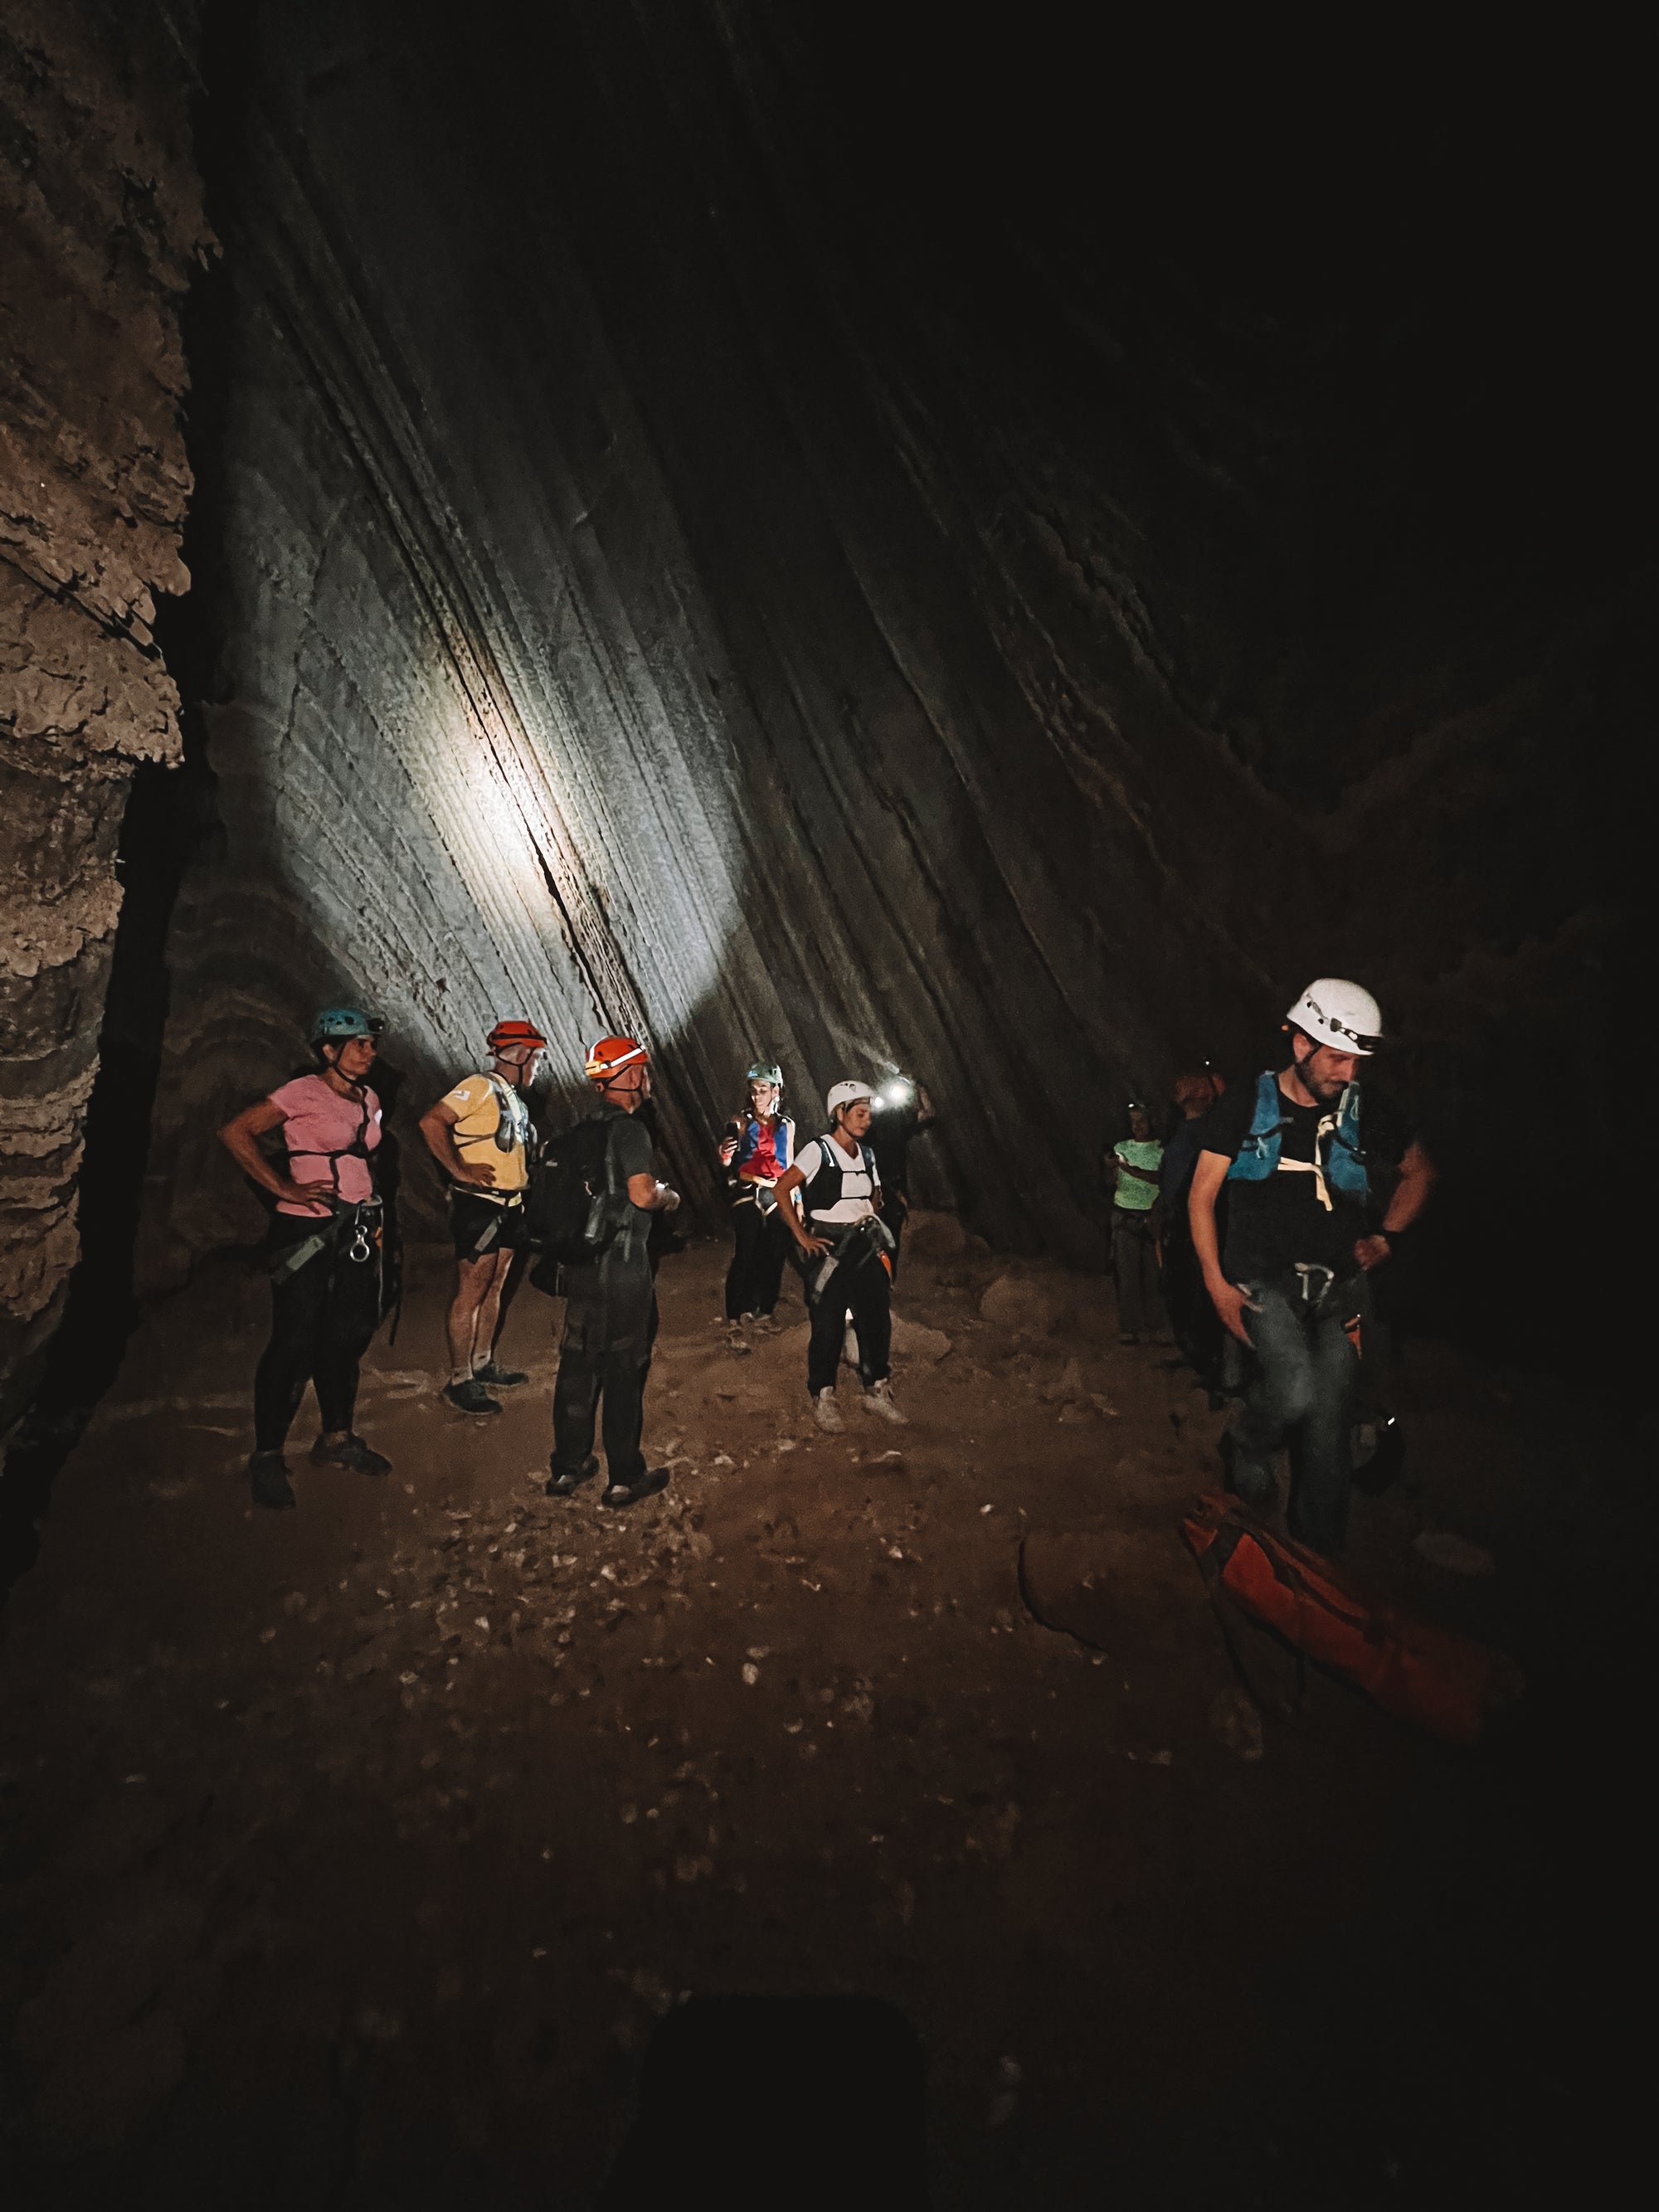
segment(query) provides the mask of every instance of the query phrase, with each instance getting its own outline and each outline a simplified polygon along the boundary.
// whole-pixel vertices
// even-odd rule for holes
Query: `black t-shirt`
[[[872,1151],[884,1191],[908,1198],[908,1153],[910,1143],[921,1128],[920,1111],[915,1103],[896,1106],[878,1103],[873,1113],[866,1141]]]
[[[1364,1089],[1358,1134],[1371,1188],[1368,1202],[1326,1183],[1330,1208],[1320,1203],[1319,1180],[1312,1172],[1284,1166],[1285,1161],[1313,1162],[1319,1121],[1335,1108],[1300,1107],[1279,1091],[1280,1168],[1261,1181],[1231,1180],[1225,1186],[1226,1224],[1222,1268],[1230,1281],[1238,1283],[1282,1274],[1299,1262],[1325,1266],[1343,1275],[1354,1272],[1354,1242],[1371,1231],[1380,1220],[1411,1136],[1403,1119],[1387,1100]],[[1235,1159],[1255,1118],[1256,1084],[1233,1084],[1200,1123],[1200,1149]],[[1328,1136],[1319,1149],[1321,1162],[1328,1164],[1332,1139]]]
[[[622,1222],[613,1249],[625,1260],[643,1259],[653,1218],[652,1212],[637,1207],[625,1197],[627,1182],[633,1176],[653,1174],[653,1148],[650,1132],[640,1119],[605,1101],[599,1109],[600,1118],[610,1122],[609,1159],[618,1188],[624,1195],[619,1212]]]

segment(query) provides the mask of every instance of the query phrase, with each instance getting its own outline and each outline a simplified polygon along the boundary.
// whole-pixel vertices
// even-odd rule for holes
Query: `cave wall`
[[[0,1427],[15,1407],[59,1312],[77,1252],[76,1183],[121,894],[114,860],[127,790],[137,763],[174,760],[179,749],[176,694],[155,641],[155,598],[188,587],[179,545],[191,481],[179,418],[187,379],[177,313],[193,262],[209,244],[190,148],[188,65],[166,16],[149,6],[17,0],[0,23]]]
[[[500,82],[458,80],[391,10],[267,10],[264,38],[222,58],[218,98],[243,98],[216,217],[229,240],[228,466],[210,556],[222,665],[209,720],[223,835],[180,902],[170,1054],[152,1161],[149,1278],[249,1218],[210,1135],[220,1112],[289,1061],[306,1006],[337,991],[381,1005],[419,1085],[466,1061],[504,1003],[540,1018],[567,1069],[597,1026],[640,1026],[660,1048],[677,1167],[696,1188],[698,1146],[757,1050],[781,1058],[805,1103],[847,1069],[915,1068],[951,1106],[939,1139],[951,1182],[992,1235],[1098,1252],[1074,1186],[1091,1176],[1101,1106],[1200,1048],[1260,957],[1194,914],[1208,960],[1144,924],[1170,905],[1180,873],[1115,762],[1091,757],[1000,647],[964,564],[863,385],[864,365],[786,264],[811,241],[771,238],[783,314],[758,330],[673,135],[637,25],[615,56],[604,10],[555,15],[550,56],[582,122],[549,173],[534,136],[488,126]],[[1194,754],[1202,739],[1123,651],[1116,665],[1159,743]],[[1063,1112],[1009,1177],[1005,1154],[1041,1069]],[[1231,768],[1190,834],[1214,854],[1254,787]],[[691,127],[757,158],[727,86]],[[503,874],[524,896],[510,921],[499,900]]]
[[[1305,144],[1230,217],[1214,204],[1225,155],[1211,153],[1202,222],[1139,176],[1157,133],[1116,120],[1117,167],[1094,140],[1066,167],[1070,121],[981,60],[976,108],[921,62],[802,7],[564,4],[502,14],[488,41],[447,38],[441,10],[289,3],[210,19],[212,212],[230,250],[210,374],[225,395],[216,472],[194,518],[213,653],[203,714],[219,824],[182,897],[147,1218],[149,1280],[258,1219],[210,1140],[219,1116],[288,1069],[308,1006],[341,994],[385,1007],[398,1069],[423,1093],[468,1060],[496,1012],[534,1013],[566,1070],[599,1026],[640,1027],[659,1051],[671,1151],[695,1188],[696,1146],[753,1051],[777,1053],[804,1097],[848,1068],[914,1067],[945,1109],[934,1145],[961,1201],[994,1238],[1098,1257],[1092,1162],[1130,1091],[1159,1091],[1194,1055],[1261,1065],[1281,1008],[1310,972],[1347,969],[1372,982],[1407,1043],[1395,1066],[1495,1231],[1527,1160],[1516,1117],[1494,1133],[1483,1097],[1595,1036],[1629,923],[1635,639],[1651,592],[1633,547],[1636,485],[1606,468],[1628,422],[1613,231],[1589,242],[1490,112],[1398,160],[1344,114],[1314,149],[1331,188],[1310,192]],[[1593,411],[1571,363],[1586,347],[1607,362]]]

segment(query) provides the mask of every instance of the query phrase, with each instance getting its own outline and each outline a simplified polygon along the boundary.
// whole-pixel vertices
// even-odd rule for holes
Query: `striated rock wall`
[[[1158,1091],[1195,1054],[1261,1066],[1283,1006],[1311,972],[1347,969],[1376,985],[1490,1242],[1527,1171],[1525,1119],[1483,1107],[1595,1022],[1618,953],[1633,817],[1623,772],[1643,592],[1628,512],[1586,501],[1630,415],[1604,373],[1594,416],[1564,398],[1585,342],[1622,363],[1601,247],[1580,240],[1555,322],[1511,329],[1501,303],[1540,267],[1537,222],[1559,187],[1493,137],[1456,163],[1364,143],[1362,118],[1286,155],[1287,198],[1250,198],[1212,147],[1191,234],[1139,189],[1138,166],[1169,157],[1155,128],[1076,141],[1051,56],[1034,106],[1016,40],[967,88],[840,15],[773,0],[506,8],[487,39],[455,40],[436,6],[289,0],[221,25],[209,70],[216,219],[230,245],[217,483],[198,520],[212,572],[210,744],[222,834],[185,886],[147,1218],[152,1280],[258,1219],[210,1138],[222,1113],[288,1070],[310,1004],[365,996],[392,1018],[391,1057],[418,1091],[469,1063],[495,1012],[533,1012],[566,1070],[599,1026],[642,1027],[660,1052],[668,1138],[688,1180],[748,1058],[776,1054],[810,1121],[823,1084],[849,1069],[914,1068],[944,1109],[932,1147],[975,1221],[1000,1241],[1098,1256],[1094,1158],[1131,1090]],[[1246,113],[1236,137],[1254,156],[1287,118]]]
[[[15,0],[0,24],[0,1419],[9,1412],[59,1309],[77,1251],[76,1184],[121,890],[114,863],[127,787],[136,764],[178,757],[177,696],[153,636],[156,595],[187,589],[179,541],[191,480],[179,422],[188,374],[179,340],[178,307],[194,258],[208,243],[188,142],[188,68],[161,12],[144,4],[97,6],[86,0]]]

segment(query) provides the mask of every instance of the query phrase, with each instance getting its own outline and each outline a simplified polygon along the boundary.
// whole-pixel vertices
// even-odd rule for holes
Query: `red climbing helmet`
[[[521,1044],[530,1046],[538,1050],[545,1048],[549,1041],[530,1021],[518,1018],[500,1019],[489,1033],[486,1042],[492,1050],[504,1045]]]
[[[586,1074],[591,1081],[602,1085],[608,1083],[614,1076],[628,1066],[646,1062],[648,1057],[646,1048],[635,1038],[625,1036],[607,1036],[598,1040],[589,1051],[586,1065]]]

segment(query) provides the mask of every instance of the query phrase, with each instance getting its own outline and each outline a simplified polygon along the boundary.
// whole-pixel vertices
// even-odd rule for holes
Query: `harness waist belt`
[[[349,1227],[352,1241],[344,1256],[355,1264],[366,1264],[375,1254],[371,1231],[378,1230],[384,1203],[378,1196],[357,1203],[336,1204],[331,1219],[319,1224],[313,1233],[287,1251],[270,1271],[272,1288],[281,1287],[324,1250],[338,1243]]]
[[[856,1269],[871,1259],[896,1251],[896,1241],[878,1216],[872,1214],[847,1226],[814,1271],[805,1275],[809,1303],[817,1303],[823,1296],[837,1268]]]

